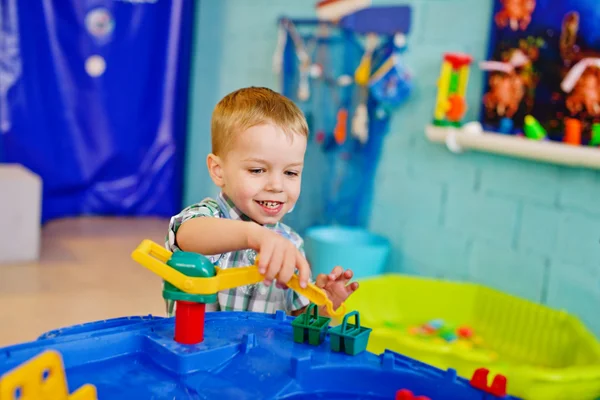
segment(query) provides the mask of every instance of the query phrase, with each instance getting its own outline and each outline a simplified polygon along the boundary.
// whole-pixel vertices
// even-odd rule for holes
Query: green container
[[[460,376],[470,379],[476,369],[481,367],[488,368],[491,374],[502,374],[506,376],[508,393],[528,400],[590,400],[600,397],[600,343],[577,318],[563,311],[556,310],[481,285],[394,274],[388,274],[380,277],[360,280],[360,289],[347,299],[346,306],[361,313],[365,322],[373,329],[368,347],[369,351],[379,354],[388,349],[422,361],[443,369],[455,368]],[[423,338],[409,332],[409,328],[440,318],[454,326],[467,325],[484,340],[481,347],[465,348],[459,340],[449,343],[440,338]]]
[[[366,350],[372,328],[361,327],[360,322],[359,313],[356,311],[352,311],[344,316],[342,324],[332,328],[329,330],[331,349],[335,352],[344,352],[350,355],[356,355]],[[351,316],[355,316],[355,325],[348,324],[348,320]]]
[[[178,251],[173,253],[170,259],[166,264],[185,275],[191,277],[214,277],[216,274],[215,266],[211,263],[209,259],[197,253]],[[205,295],[188,294],[180,290],[168,282],[164,281],[163,294],[163,298],[167,300],[196,302],[199,303],[215,303],[217,300],[217,294]]]
[[[312,345],[319,345],[324,341],[331,318],[318,315],[318,307],[314,304],[310,304],[307,308],[305,312],[293,320],[291,324],[293,328],[293,337],[295,342],[299,343],[303,343],[307,341]]]

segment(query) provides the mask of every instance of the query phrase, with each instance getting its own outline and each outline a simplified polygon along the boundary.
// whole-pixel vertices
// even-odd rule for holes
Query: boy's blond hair
[[[211,127],[212,153],[218,156],[224,156],[230,148],[235,135],[257,125],[264,124],[272,124],[279,128],[289,135],[297,134],[308,137],[308,127],[304,114],[290,99],[270,89],[262,87],[249,87],[237,90],[225,96],[216,106],[212,115]]]

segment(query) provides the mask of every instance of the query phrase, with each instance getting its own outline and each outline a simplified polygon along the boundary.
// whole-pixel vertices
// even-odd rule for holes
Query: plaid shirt
[[[206,311],[249,311],[269,313],[274,313],[280,309],[289,313],[300,309],[310,304],[309,300],[290,289],[278,289],[274,283],[268,287],[261,283],[239,287],[219,292],[217,303],[206,305]],[[199,203],[187,207],[178,214],[171,218],[165,246],[172,252],[180,251],[175,239],[178,228],[187,220],[198,217],[226,218],[235,220],[252,221],[249,217],[245,215],[221,192],[216,199],[207,198]],[[253,249],[248,249],[213,255],[205,255],[212,263],[223,269],[253,265],[257,254]],[[286,237],[304,254],[303,241],[301,237],[285,224],[279,222],[275,224],[264,226]],[[171,317],[174,313],[172,301],[167,301],[167,312]]]

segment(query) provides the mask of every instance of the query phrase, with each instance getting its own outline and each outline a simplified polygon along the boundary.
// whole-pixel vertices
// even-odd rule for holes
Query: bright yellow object
[[[469,65],[462,65],[464,66],[460,67],[459,74],[459,81],[458,92],[457,90],[458,95],[464,98],[466,96],[466,92],[468,84],[470,69]]]
[[[0,400],[97,400],[97,394],[95,386],[88,384],[81,387],[72,394],[68,395],[68,388],[61,355],[57,352],[53,350],[48,350],[25,363],[8,372],[0,378]]]
[[[201,277],[189,277],[170,267],[166,263],[170,258],[172,253],[163,247],[150,240],[145,240],[132,252],[132,258],[137,262],[184,292],[191,294],[214,294],[220,291],[237,287],[261,282],[265,278],[258,270],[258,266],[238,267],[223,270],[215,266],[216,276],[207,278]],[[322,290],[313,284],[309,283],[306,288],[300,287],[298,275],[294,274],[287,286],[305,297],[318,306],[325,306],[329,315],[333,317],[339,317],[344,315],[346,310],[345,303],[336,310],[333,309],[333,304]]]
[[[360,281],[360,287],[346,302],[347,308],[359,311],[364,324],[373,328],[367,350],[378,354],[389,349],[444,369],[453,368],[463,377],[469,379],[478,367],[489,368],[492,374],[503,374],[508,378],[507,393],[529,400],[591,400],[600,397],[600,342],[572,315],[512,296],[481,285],[392,274]],[[446,323],[470,326],[482,340],[481,346],[470,349],[459,343],[436,343],[410,335],[405,328],[422,324],[435,319],[443,319]]]
[[[450,80],[450,76],[452,71],[452,67],[451,63],[447,61],[443,61],[440,75],[438,83],[438,89],[434,117],[437,120],[441,120],[444,118],[445,114],[449,107],[449,104],[447,99],[449,92]]]

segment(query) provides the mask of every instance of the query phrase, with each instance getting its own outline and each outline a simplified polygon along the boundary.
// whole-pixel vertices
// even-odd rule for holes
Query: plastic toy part
[[[314,304],[310,304],[304,313],[300,315],[292,322],[294,341],[298,343],[305,343],[308,339],[308,343],[312,345],[319,345],[324,341],[331,318],[319,316],[318,313],[318,307]]]
[[[361,327],[360,323],[359,314],[357,311],[352,311],[345,316],[341,325],[330,329],[329,333],[332,351],[339,352],[344,352],[350,355],[355,355],[365,351],[367,346],[371,328]],[[348,325],[348,320],[351,316],[355,316],[355,325]]]
[[[589,143],[590,146],[596,146],[600,145],[600,123],[594,123],[592,126],[592,135],[591,139]]]
[[[581,141],[581,134],[582,128],[581,123],[578,119],[572,118],[567,118],[565,121],[565,132],[563,141],[567,144],[572,145],[580,145]]]
[[[205,310],[205,304],[201,303],[188,302],[184,301],[177,301],[176,305],[175,326],[174,340],[179,343],[192,345],[202,342],[204,338]]]
[[[498,132],[506,134],[510,134],[513,130],[514,124],[513,120],[507,117],[503,117],[500,121]]]
[[[505,376],[499,374],[495,376],[491,385],[489,387],[487,380],[488,380],[489,370],[485,368],[478,368],[474,373],[470,381],[471,385],[476,388],[493,395],[501,398],[507,395],[507,391],[506,387],[507,385],[507,380]]]
[[[468,82],[469,68],[472,59],[469,55],[457,53],[447,53],[444,56],[438,83],[438,89],[435,109],[434,114],[434,124],[443,126],[447,125],[454,126],[460,126],[463,118],[467,110],[467,105],[465,100],[465,96]]]
[[[413,394],[413,392],[407,389],[400,389],[396,394],[395,400],[432,400],[428,397],[424,396],[417,396]]]
[[[342,18],[355,12],[371,5],[371,0],[321,0],[316,5],[316,15],[319,20],[338,21]]]
[[[442,370],[397,353],[386,351],[379,356],[366,351],[354,356],[330,351],[329,335],[318,347],[293,342],[293,318],[280,311],[275,314],[240,312],[206,313],[206,328],[204,341],[197,345],[183,345],[172,341],[174,327],[172,318],[122,318],[63,328],[42,336],[48,338],[0,349],[0,377],[49,348],[61,353],[70,387],[77,388],[88,382],[96,386],[98,399],[121,400],[144,399],[217,399],[221,400],[264,399],[296,400],[329,399],[392,400],[400,388],[405,388],[421,396],[436,400],[499,400],[471,386],[468,380],[457,375],[455,370]],[[512,396],[504,400],[515,400]]]
[[[166,263],[170,267],[188,277],[199,277],[210,278],[216,275],[215,266],[205,257],[196,253],[178,251],[174,253]],[[213,303],[217,301],[217,294],[205,295],[191,294],[181,291],[167,281],[164,282],[163,298],[177,301],[181,300],[189,302],[204,303]]]
[[[167,263],[173,254],[163,247],[149,240],[145,240],[132,252],[132,258],[137,262],[162,278],[178,289],[188,294],[201,295],[214,295],[220,291],[261,282],[265,279],[259,272],[257,266],[234,268],[222,270],[215,266],[215,277],[195,277],[187,276],[174,268],[170,267]],[[302,295],[318,306],[325,306],[329,315],[333,317],[340,317],[345,314],[346,307],[343,302],[336,310],[324,291],[313,284],[309,283],[306,288],[301,288],[298,277],[295,273],[287,284],[288,287]]]
[[[541,140],[545,138],[547,133],[541,124],[531,115],[526,115],[524,121],[524,132],[526,137],[533,140]]]
[[[84,385],[70,395],[68,393],[68,388],[61,355],[57,352],[52,350],[46,350],[37,356],[27,361],[0,377],[0,400],[97,400],[97,394],[95,386],[88,384]]]

